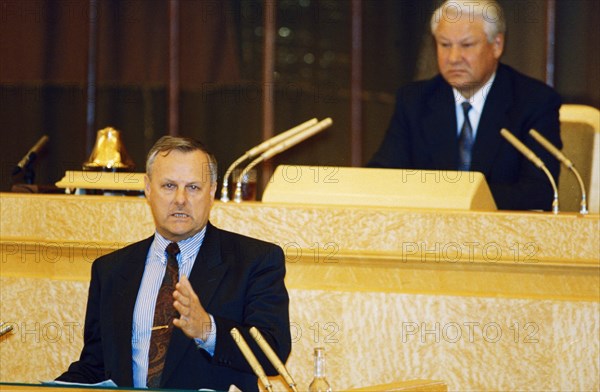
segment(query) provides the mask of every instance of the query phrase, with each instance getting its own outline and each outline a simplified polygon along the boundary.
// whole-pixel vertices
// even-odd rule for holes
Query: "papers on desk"
[[[60,381],[56,380],[46,381],[41,381],[41,385],[56,386],[71,386],[94,387],[101,387],[114,388],[118,387],[113,380],[109,379],[98,383],[92,384],[79,383]]]
[[[93,384],[78,383],[61,381],[56,380],[46,381],[41,381],[41,385],[54,386],[72,386],[93,387],[118,388],[118,387],[111,378],[107,380]],[[232,384],[229,388],[228,392],[243,392],[238,388]],[[209,391],[216,391],[211,389],[199,389],[198,391],[208,392]]]
[[[232,383],[229,388],[227,392],[242,392],[241,390],[234,385]],[[204,388],[197,390],[200,392],[216,392],[215,390],[211,389],[205,389]]]

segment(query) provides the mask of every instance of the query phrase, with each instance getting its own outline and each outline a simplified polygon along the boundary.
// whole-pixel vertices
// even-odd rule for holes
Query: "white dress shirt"
[[[472,128],[474,140],[476,138],[478,126],[486,99],[495,78],[495,72],[486,83],[486,84],[479,89],[471,98],[467,99],[454,87],[453,91],[455,99],[455,107],[457,122],[457,136],[460,137],[460,133],[464,122],[464,112],[462,106],[463,102],[468,101],[472,107],[468,113],[469,118]]]

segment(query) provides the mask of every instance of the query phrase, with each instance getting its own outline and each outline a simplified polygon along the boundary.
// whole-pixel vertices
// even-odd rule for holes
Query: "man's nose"
[[[186,191],[185,187],[181,187],[177,189],[175,193],[175,202],[179,204],[184,204],[187,198]]]
[[[456,63],[461,61],[462,55],[461,51],[459,47],[454,45],[449,50],[449,56],[448,58],[451,63]]]

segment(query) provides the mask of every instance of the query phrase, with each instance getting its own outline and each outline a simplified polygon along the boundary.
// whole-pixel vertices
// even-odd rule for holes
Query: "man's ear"
[[[217,183],[215,182],[211,184],[211,186],[210,193],[213,200],[214,200],[217,188]]]
[[[503,52],[504,47],[505,37],[503,33],[500,33],[494,38],[493,43],[494,56],[497,60],[498,59],[500,58]]]
[[[144,192],[147,199],[150,193],[150,179],[148,175],[146,174],[144,177],[144,182],[145,186],[144,187]]]

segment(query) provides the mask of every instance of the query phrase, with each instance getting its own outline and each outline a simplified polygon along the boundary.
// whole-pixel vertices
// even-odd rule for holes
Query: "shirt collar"
[[[453,88],[453,92],[455,97],[457,97],[456,101],[456,105],[459,106],[465,101],[467,101],[471,104],[473,109],[478,113],[482,113],[483,107],[488,94],[489,94],[492,84],[495,78],[496,73],[494,72],[487,82],[468,99],[462,96],[462,94],[455,88]]]
[[[206,231],[206,225],[202,230],[194,235],[184,240],[177,242],[180,249],[180,255],[177,257],[181,264],[185,263],[195,258],[203,242]],[[170,241],[165,238],[157,232],[155,232],[153,244],[152,242],[150,253],[155,255],[155,257],[163,263],[166,263],[166,255],[165,250]]]

